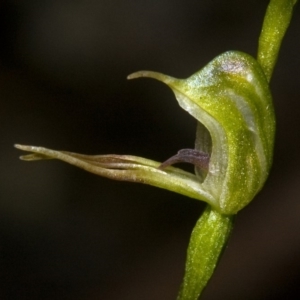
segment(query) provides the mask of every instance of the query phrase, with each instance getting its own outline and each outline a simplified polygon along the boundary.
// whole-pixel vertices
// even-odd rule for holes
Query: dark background
[[[177,77],[187,77],[202,67],[217,55],[228,50],[240,50],[256,56],[257,40],[268,1],[256,0],[181,0],[135,1],[88,0],[74,1],[58,0],[22,1],[0,1],[0,299],[7,300],[13,299],[132,300],[174,300],[183,276],[185,255],[191,230],[204,207],[203,203],[166,191],[143,185],[110,181],[57,161],[25,163],[17,159],[21,152],[13,148],[14,142],[88,154],[130,154],[162,161],[173,155],[181,148],[193,147],[196,121],[180,108],[171,92],[165,85],[153,80],[126,81],[126,75],[141,69],[155,70]],[[300,8],[298,4],[291,25],[285,38],[271,84],[277,117],[277,131],[274,164],[271,175],[265,187],[252,203],[238,214],[231,239],[218,267],[201,300],[239,300],[300,299],[300,134]]]

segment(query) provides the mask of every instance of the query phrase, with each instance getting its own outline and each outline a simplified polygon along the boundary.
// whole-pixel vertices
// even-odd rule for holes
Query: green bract
[[[262,187],[268,175],[271,165],[274,140],[275,122],[273,106],[267,80],[260,66],[255,59],[248,55],[240,52],[226,52],[216,58],[200,71],[186,79],[177,79],[158,73],[143,71],[132,74],[128,78],[145,77],[151,77],[166,83],[174,92],[181,107],[199,121],[195,148],[204,151],[211,151],[211,158],[207,175],[203,174],[201,170],[195,170],[199,177],[205,177],[199,185],[204,192],[210,195],[209,199],[204,199],[216,209],[225,214],[234,214],[248,204]],[[202,124],[207,128],[208,132],[200,125]]]

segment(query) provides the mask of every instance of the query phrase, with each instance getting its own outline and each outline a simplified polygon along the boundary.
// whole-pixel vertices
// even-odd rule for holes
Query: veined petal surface
[[[203,189],[209,191],[213,196],[214,208],[225,214],[233,214],[237,212],[250,202],[261,188],[268,176],[272,162],[275,126],[275,118],[271,95],[266,77],[257,61],[245,53],[234,51],[230,51],[219,56],[202,69],[187,79],[178,79],[159,73],[148,71],[142,71],[131,74],[128,78],[149,77],[154,78],[167,84],[173,91],[180,106],[199,121],[196,143],[196,150],[211,149],[211,155],[209,171],[204,179],[199,177]]]

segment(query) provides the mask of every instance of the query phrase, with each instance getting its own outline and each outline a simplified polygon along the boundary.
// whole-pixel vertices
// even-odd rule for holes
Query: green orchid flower
[[[32,146],[16,145],[17,148],[32,153],[21,157],[22,160],[58,159],[93,173],[110,179],[143,183],[166,189],[208,203],[207,208],[197,223],[193,232],[188,250],[185,277],[178,298],[180,300],[196,300],[209,280],[231,231],[233,216],[248,204],[262,188],[269,174],[272,163],[275,127],[275,117],[269,83],[277,58],[281,42],[291,18],[295,0],[272,0],[268,8],[259,42],[258,60],[242,52],[230,51],[218,56],[202,69],[186,79],[177,79],[163,74],[150,71],[142,71],[131,74],[127,78],[150,77],[165,83],[172,89],[180,106],[198,121],[197,127],[195,149],[182,149],[174,156],[162,163],[140,157],[125,155],[99,155],[91,156],[63,151],[58,151]],[[195,175],[171,166],[179,161],[195,164]]]
[[[56,158],[98,175],[113,179],[143,183],[170,190],[209,203],[208,207],[196,225],[190,242],[185,280],[178,299],[189,299],[187,295],[198,295],[205,286],[215,267],[218,258],[231,231],[233,215],[250,202],[263,185],[268,175],[272,160],[275,122],[271,97],[266,78],[258,62],[248,55],[238,52],[227,52],[216,58],[200,71],[186,79],[177,79],[158,73],[143,71],[130,75],[129,79],[140,77],[151,77],[166,83],[174,92],[179,105],[198,120],[195,149],[185,149],[162,164],[145,158],[123,155],[102,155],[90,156],[62,151],[56,151],[39,147],[16,145],[19,149],[32,152],[32,154],[22,156],[22,160],[34,160]],[[195,175],[169,165],[182,161],[195,163]]]
[[[248,55],[238,52],[228,52],[216,58],[201,70],[188,78],[180,80],[161,74],[148,71],[143,71],[132,74],[127,78],[146,77],[152,77],[166,83],[174,92],[180,106],[194,117],[199,122],[195,147],[196,150],[208,153],[210,158],[207,170],[196,166],[196,175],[169,166],[159,169],[160,163],[138,157],[111,155],[89,156],[60,151],[54,151],[45,148],[17,146],[21,149],[36,153],[31,155],[21,157],[26,160],[34,160],[44,158],[56,158],[82,168],[95,174],[113,179],[144,183],[167,189],[208,203],[216,210],[224,214],[234,214],[250,202],[263,185],[268,175],[271,164],[275,125],[272,101],[265,76],[257,61]]]

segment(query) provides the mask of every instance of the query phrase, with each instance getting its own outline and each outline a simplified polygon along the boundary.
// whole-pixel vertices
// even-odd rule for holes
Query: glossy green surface
[[[166,83],[174,92],[180,106],[206,127],[210,135],[212,145],[209,145],[210,141],[202,126],[198,127],[196,146],[199,150],[212,148],[208,175],[203,179],[199,180],[199,185],[203,191],[211,195],[209,203],[217,210],[225,214],[235,214],[252,200],[256,194],[262,187],[269,173],[272,161],[275,126],[274,110],[267,80],[260,66],[255,59],[244,53],[230,51],[217,57],[205,67],[187,79],[177,79],[158,73],[147,71],[141,71],[133,74],[128,78],[145,77],[151,77]]]

